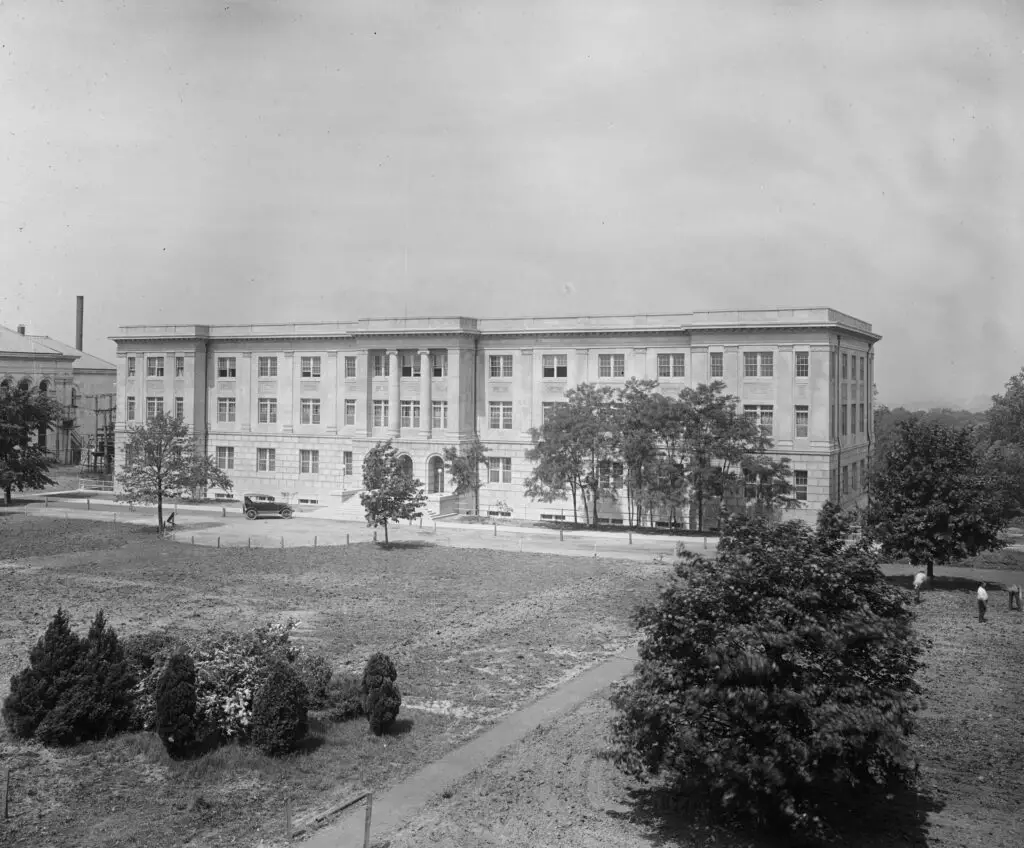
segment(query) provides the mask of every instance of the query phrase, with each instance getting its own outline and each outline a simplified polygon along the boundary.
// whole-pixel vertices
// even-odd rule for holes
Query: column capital
[[[418,349],[417,352],[420,356],[429,356],[430,354],[430,350],[428,349]]]
[[[252,351],[244,351],[241,355],[243,359],[251,359],[252,355]]]
[[[386,349],[387,356],[392,356],[397,357],[399,352],[397,348],[390,348]]]

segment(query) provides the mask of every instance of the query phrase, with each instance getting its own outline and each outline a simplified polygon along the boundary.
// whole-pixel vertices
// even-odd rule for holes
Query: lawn
[[[10,822],[0,824],[1,843],[13,846],[210,846],[276,844],[283,838],[286,798],[292,798],[295,821],[302,823],[363,788],[385,788],[458,745],[501,716],[625,645],[633,637],[628,615],[638,600],[651,596],[666,568],[652,564],[410,545],[387,550],[371,545],[310,549],[221,549],[186,546],[158,538],[150,528],[10,514],[0,517],[0,697],[57,608],[63,604],[81,634],[99,607],[122,636],[161,628],[176,632],[249,627],[269,620],[298,619],[297,638],[330,659],[336,669],[358,671],[373,650],[388,652],[397,664],[404,703],[394,735],[372,738],[364,720],[333,726],[297,756],[274,761],[246,748],[225,748],[199,761],[172,763],[153,734],[130,734],[61,751],[15,741],[0,728],[0,761],[12,769]]]
[[[912,743],[921,765],[920,792],[888,801],[883,798],[857,812],[844,824],[838,844],[852,848],[894,848],[914,845],[935,848],[1018,848],[1024,844],[1024,769],[1021,765],[1020,742],[1024,718],[1024,685],[1020,673],[1024,635],[1024,614],[1007,611],[1003,592],[994,595],[985,624],[977,622],[974,582],[938,576],[935,590],[925,592],[916,627],[932,641],[919,677],[926,700]],[[646,848],[662,845],[684,848],[782,848],[792,843],[698,826],[679,810],[677,800],[623,777],[610,760],[608,728],[612,713],[606,695],[594,698],[526,738],[432,804],[391,841],[391,848],[445,848],[547,845],[563,848]],[[896,579],[909,587],[909,576]]]

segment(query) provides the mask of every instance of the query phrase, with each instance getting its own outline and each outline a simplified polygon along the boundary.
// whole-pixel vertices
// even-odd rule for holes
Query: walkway
[[[511,714],[475,739],[458,748],[391,788],[373,796],[371,844],[380,844],[388,834],[410,819],[429,802],[447,788],[488,763],[503,750],[519,742],[533,730],[629,675],[638,659],[635,649],[631,649],[588,670],[528,707]],[[308,848],[355,848],[363,845],[365,821],[365,805],[359,804],[344,813],[339,821],[313,833],[302,845]]]

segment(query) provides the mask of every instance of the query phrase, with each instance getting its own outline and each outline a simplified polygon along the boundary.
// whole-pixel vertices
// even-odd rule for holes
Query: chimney
[[[84,296],[77,296],[76,336],[76,347],[80,352],[83,348],[83,329],[84,307]]]
[[[21,335],[25,336],[26,329],[25,325],[21,324],[17,325],[17,332]]]

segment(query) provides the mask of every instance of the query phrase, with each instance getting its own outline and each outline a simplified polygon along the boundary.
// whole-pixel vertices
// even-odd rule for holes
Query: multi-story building
[[[465,317],[386,319],[304,324],[125,326],[115,338],[118,348],[118,458],[127,428],[161,411],[184,417],[240,491],[266,492],[302,503],[337,506],[339,515],[357,516],[362,457],[376,442],[390,438],[427,488],[430,513],[445,514],[469,510],[471,497],[454,498],[441,461],[445,446],[464,444],[477,433],[489,453],[480,511],[529,518],[571,515],[571,505],[533,502],[525,498],[523,483],[532,469],[524,454],[532,445],[530,432],[568,389],[584,381],[618,387],[631,377],[655,379],[666,394],[719,379],[771,433],[776,454],[790,458],[798,507],[794,515],[811,519],[828,498],[848,507],[861,503],[872,438],[873,345],[880,339],[867,323],[827,307],[600,317],[477,319]],[[621,499],[600,503],[602,519],[618,522],[625,510]]]

